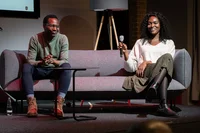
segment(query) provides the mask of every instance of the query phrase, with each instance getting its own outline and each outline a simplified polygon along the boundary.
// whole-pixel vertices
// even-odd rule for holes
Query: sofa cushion
[[[100,77],[76,77],[75,80],[75,91],[125,91],[122,87],[123,82],[125,78],[125,76],[102,76]],[[54,85],[55,85],[53,80],[45,79],[43,80],[36,80],[34,83],[34,91],[54,91]],[[8,86],[5,89],[5,90],[14,91],[22,90],[21,84],[21,80],[19,79],[17,79]],[[184,90],[185,88],[184,86],[177,81],[173,79],[172,80],[169,86],[168,90]],[[70,84],[69,91],[72,91],[72,79]]]
[[[171,81],[169,86],[168,89],[169,90],[182,90],[186,89],[181,83],[173,79],[171,80],[173,81]]]

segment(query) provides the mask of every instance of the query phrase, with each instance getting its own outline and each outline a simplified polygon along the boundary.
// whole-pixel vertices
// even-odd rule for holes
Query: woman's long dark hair
[[[160,23],[160,32],[159,39],[160,41],[164,41],[164,43],[166,39],[172,39],[170,32],[169,23],[169,22],[166,17],[161,14],[162,13],[156,12],[151,12],[147,14],[146,14],[141,24],[140,31],[141,29],[141,36],[139,36],[145,40],[147,40],[152,39],[152,35],[148,30],[147,25],[148,27],[148,21],[151,16],[153,16],[157,17]]]

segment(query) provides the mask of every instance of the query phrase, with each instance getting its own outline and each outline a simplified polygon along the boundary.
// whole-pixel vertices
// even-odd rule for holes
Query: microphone
[[[121,35],[119,37],[120,42],[123,43],[124,39],[124,37],[125,36]],[[121,47],[120,49],[120,57],[122,57],[123,53],[123,51]]]

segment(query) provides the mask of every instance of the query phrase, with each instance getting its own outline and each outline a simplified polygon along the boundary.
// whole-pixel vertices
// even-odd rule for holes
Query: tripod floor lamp
[[[98,32],[95,44],[94,50],[97,50],[97,46],[98,46],[99,39],[101,32],[104,20],[105,14],[107,12],[108,12],[109,20],[109,34],[110,46],[111,50],[113,49],[112,34],[112,28],[113,28],[115,36],[115,38],[117,46],[119,45],[117,33],[115,25],[115,23],[113,15],[113,11],[117,11],[128,10],[128,0],[90,0],[90,8],[95,11],[102,11],[104,12],[102,16]]]

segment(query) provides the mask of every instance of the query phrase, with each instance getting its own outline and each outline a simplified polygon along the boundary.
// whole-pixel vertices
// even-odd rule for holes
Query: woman
[[[167,89],[172,78],[173,68],[173,57],[175,53],[175,46],[173,41],[169,33],[168,21],[161,13],[155,12],[149,12],[144,18],[141,24],[141,38],[137,40],[129,55],[126,44],[120,43],[118,48],[122,48],[124,56],[125,62],[124,67],[126,71],[133,72],[137,73],[133,76],[127,77],[124,82],[123,89],[130,90],[134,89],[138,93],[146,90],[147,92],[146,100],[150,101],[158,95],[160,102],[159,107],[157,111],[159,115],[170,116],[174,116],[177,114],[169,108],[167,104]]]

